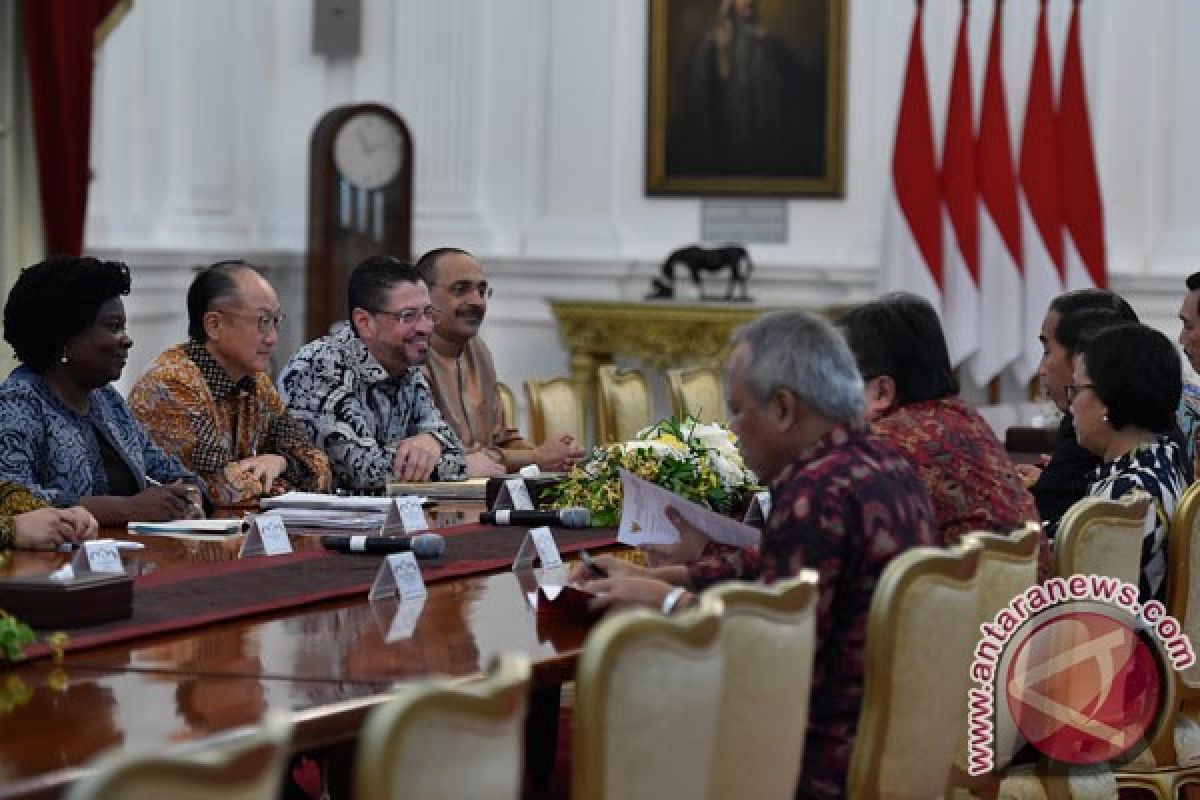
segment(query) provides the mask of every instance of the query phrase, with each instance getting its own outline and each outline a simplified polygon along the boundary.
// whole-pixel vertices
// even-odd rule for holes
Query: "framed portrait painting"
[[[647,195],[841,196],[843,189],[843,108],[846,0],[650,0],[646,184]]]

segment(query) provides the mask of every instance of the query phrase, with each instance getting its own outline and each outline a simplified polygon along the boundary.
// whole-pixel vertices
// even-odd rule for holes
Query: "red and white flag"
[[[1023,350],[1023,309],[1020,223],[1001,62],[1002,0],[996,0],[983,87],[976,157],[976,173],[981,203],[980,228],[980,346],[970,363],[973,378],[977,384],[984,385],[1020,356]]]
[[[1062,217],[1065,230],[1065,276],[1068,289],[1095,287],[1104,288],[1107,284],[1103,203],[1096,168],[1082,63],[1079,27],[1081,0],[1074,0],[1064,55],[1057,121],[1057,148]]]
[[[941,167],[941,192],[946,211],[943,307],[943,321],[951,363],[957,366],[978,349],[980,340],[979,311],[980,302],[979,271],[979,208],[975,168],[975,141],[968,39],[969,3],[964,0],[950,86]]]
[[[1062,230],[1053,85],[1046,19],[1047,0],[1041,0],[1022,136],[1019,170],[1022,202],[1022,235],[1025,281],[1025,310],[1023,344],[1023,357],[1013,365],[1018,380],[1027,381],[1036,373],[1043,350],[1038,338],[1045,312],[1053,298],[1064,291]]]
[[[942,305],[942,238],[939,186],[922,41],[923,0],[917,0],[904,83],[898,114],[892,164],[892,191],[887,199],[881,260],[880,287],[882,291],[906,290],[925,297],[940,312]]]

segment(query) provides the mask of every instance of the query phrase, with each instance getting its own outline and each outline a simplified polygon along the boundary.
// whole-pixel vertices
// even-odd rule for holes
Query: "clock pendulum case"
[[[346,283],[349,273],[362,259],[374,255],[390,255],[410,262],[413,171],[413,145],[407,126],[396,113],[382,105],[372,103],[341,106],[324,114],[311,136],[308,211],[306,339],[322,337],[334,322],[347,318]]]

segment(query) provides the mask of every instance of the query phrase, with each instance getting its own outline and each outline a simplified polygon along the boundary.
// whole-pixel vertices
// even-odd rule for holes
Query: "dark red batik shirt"
[[[904,405],[872,423],[872,432],[901,453],[913,467],[929,493],[943,541],[948,546],[956,544],[963,534],[972,531],[1008,532],[1020,527],[1027,521],[1039,521],[1039,516],[1033,496],[1025,487],[1005,449],[981,415],[958,398],[947,398]]]
[[[839,426],[817,441],[780,472],[771,485],[772,504],[759,551],[725,552],[692,564],[689,571],[697,589],[727,578],[760,579],[767,583],[790,577],[807,567],[819,572],[818,634],[805,753],[797,798],[842,798],[862,699],[866,632],[869,606],[880,575],[889,560],[912,546],[940,544],[941,539],[927,492],[906,460],[867,435],[865,429]]]

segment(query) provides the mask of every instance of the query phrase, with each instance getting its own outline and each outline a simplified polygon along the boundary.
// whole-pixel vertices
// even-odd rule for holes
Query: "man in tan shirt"
[[[496,373],[490,351],[478,334],[487,311],[487,301],[493,291],[485,278],[482,265],[470,254],[458,248],[437,248],[421,257],[415,266],[427,285],[436,314],[428,363],[422,368],[433,391],[435,402],[443,417],[461,438],[467,457],[467,474],[471,477],[502,475],[529,464],[551,471],[565,470],[583,454],[571,436],[554,437],[535,448],[526,443],[505,418],[497,389]]]

